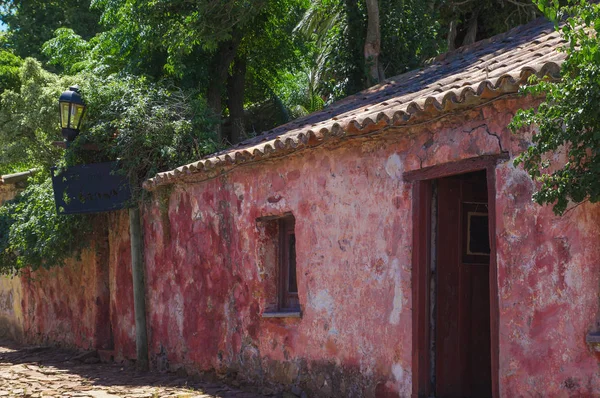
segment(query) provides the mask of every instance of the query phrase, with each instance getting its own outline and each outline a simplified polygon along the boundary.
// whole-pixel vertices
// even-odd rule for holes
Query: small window
[[[257,255],[258,267],[261,279],[264,283],[264,302],[262,317],[269,318],[287,318],[292,317],[297,318],[301,317],[298,287],[296,253],[295,218],[289,213],[279,216],[267,216],[257,219],[258,240]]]
[[[293,216],[289,216],[279,219],[279,229],[280,233],[279,244],[279,310],[284,311],[299,311],[300,307],[299,303],[298,294],[296,270],[296,249],[295,226],[295,220]]]

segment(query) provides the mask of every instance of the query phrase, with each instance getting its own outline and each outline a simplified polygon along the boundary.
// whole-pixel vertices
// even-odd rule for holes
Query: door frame
[[[500,154],[477,157],[406,172],[403,175],[404,180],[413,184],[412,204],[413,208],[412,281],[412,305],[413,309],[412,324],[412,398],[429,397],[432,392],[430,360],[430,278],[429,271],[431,260],[431,227],[432,181],[436,179],[466,173],[485,170],[488,195],[489,235],[495,238],[496,224],[496,183],[495,172],[497,163],[509,159],[508,154]],[[490,335],[492,397],[499,398],[499,318],[498,273],[496,255],[496,239],[490,239],[490,257],[489,280],[490,302]]]

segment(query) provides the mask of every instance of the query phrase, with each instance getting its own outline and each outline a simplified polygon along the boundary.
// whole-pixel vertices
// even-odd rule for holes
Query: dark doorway
[[[434,366],[433,383],[436,397],[492,397],[490,334],[490,247],[488,217],[488,189],[485,171],[481,171],[437,179],[434,184],[436,195],[432,217],[437,236],[432,256],[434,260],[434,294],[432,298],[435,322],[430,333],[433,338],[432,351]]]

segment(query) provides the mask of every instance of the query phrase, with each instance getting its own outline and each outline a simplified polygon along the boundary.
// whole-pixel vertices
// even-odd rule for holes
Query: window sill
[[[586,343],[591,344],[600,344],[600,332],[591,332],[586,335]]]
[[[302,316],[301,311],[280,311],[278,312],[266,312],[262,313],[262,318],[301,318]]]

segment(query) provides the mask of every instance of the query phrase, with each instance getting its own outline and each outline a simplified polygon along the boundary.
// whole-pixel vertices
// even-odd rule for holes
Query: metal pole
[[[136,348],[137,358],[136,365],[139,370],[148,370],[148,350],[147,339],[146,316],[144,271],[143,256],[143,245],[139,207],[129,208],[130,239],[131,243],[131,258],[134,301],[135,322],[136,330]]]

